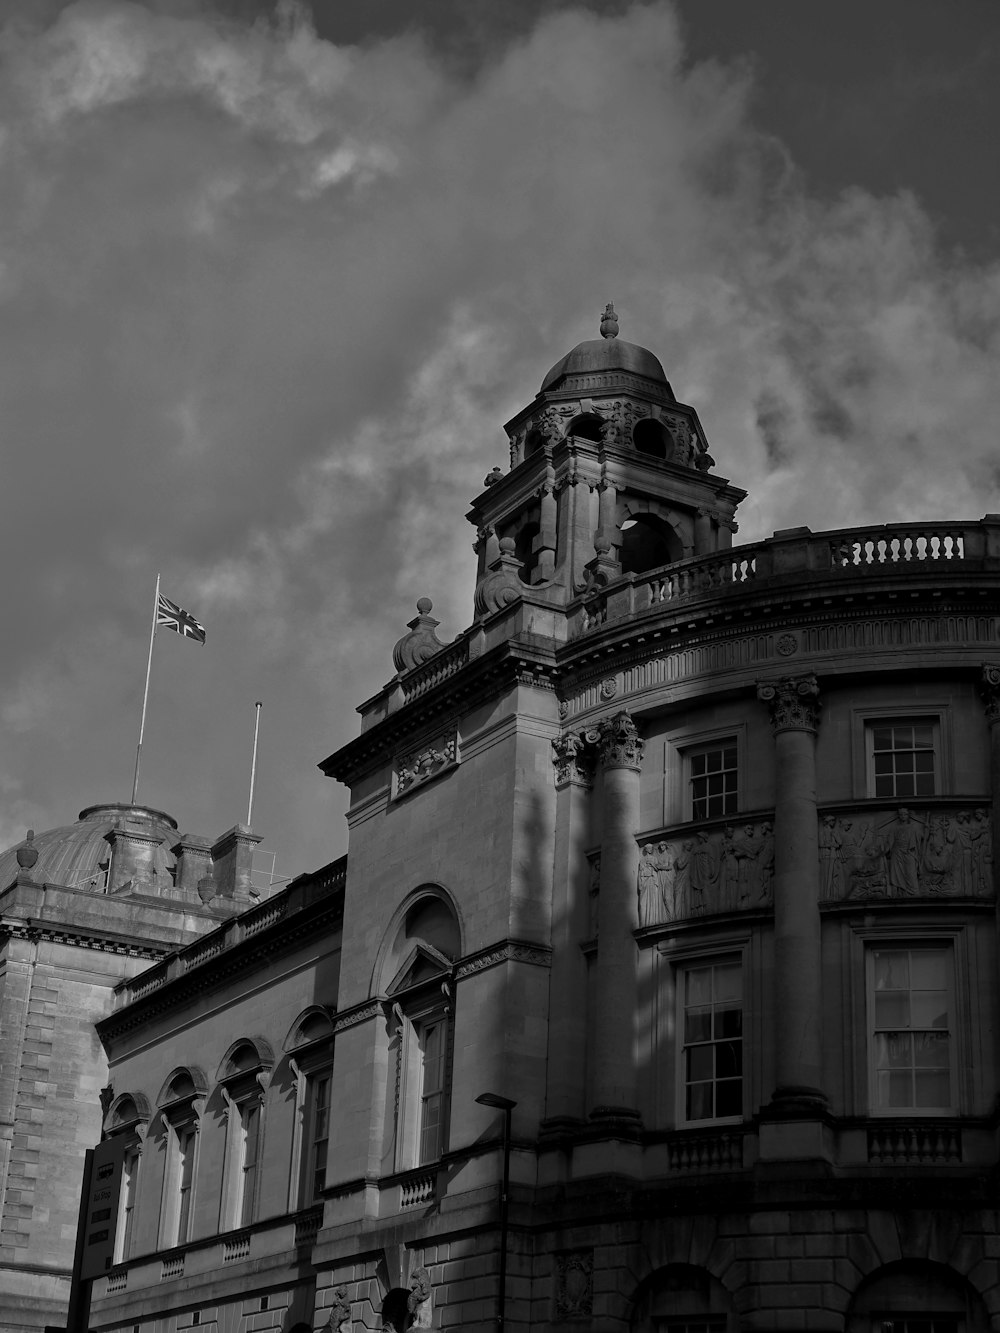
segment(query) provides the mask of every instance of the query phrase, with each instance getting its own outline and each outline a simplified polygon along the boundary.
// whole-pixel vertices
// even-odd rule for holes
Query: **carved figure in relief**
[[[954,829],[943,816],[931,820],[923,852],[920,868],[920,881],[923,888],[934,895],[945,895],[952,891],[954,880],[955,843],[956,837]]]
[[[731,841],[732,854],[736,861],[737,896],[735,906],[744,907],[750,903],[753,876],[757,856],[760,850],[753,825],[748,822],[740,833],[735,834]]]
[[[923,840],[922,825],[912,817],[908,807],[900,807],[895,819],[882,826],[889,830],[884,836],[883,845],[888,864],[888,882],[890,895],[909,897],[919,894],[919,869]]]
[[[638,872],[638,919],[640,927],[654,924],[657,920],[660,907],[660,881],[657,861],[652,844],[646,844],[642,849]]]
[[[732,825],[724,828],[721,850],[720,882],[721,886],[720,894],[721,898],[720,907],[724,910],[730,909],[736,906],[738,889],[739,861],[737,855],[735,834]]]
[[[713,888],[719,878],[719,853],[709,840],[707,832],[700,830],[695,834],[695,843],[691,853],[690,879],[691,893],[691,915],[702,915],[705,911],[705,892]]]
[[[768,820],[761,825],[759,845],[756,854],[756,873],[759,900],[768,901],[773,897],[774,845],[773,826]]]
[[[886,885],[883,859],[870,825],[855,825],[854,821],[845,820],[840,823],[841,835],[840,854],[843,880],[849,897],[869,897],[884,894]]]
[[[673,849],[664,842],[660,842],[657,846],[656,858],[655,862],[658,874],[660,900],[659,909],[662,913],[660,920],[669,921],[678,919],[680,904],[677,898],[674,876],[676,863]]]
[[[822,817],[818,831],[818,836],[820,871],[820,895],[823,900],[839,897],[843,889],[842,876],[842,854],[843,830],[839,820],[834,815],[828,814]]]
[[[987,897],[992,893],[993,879],[993,856],[991,820],[988,812],[983,808],[976,812],[975,818],[978,835],[976,843],[975,869],[976,873],[976,893]]]
[[[689,913],[691,853],[694,844],[691,838],[684,840],[674,852],[673,863],[673,899],[675,915],[679,917]]]
[[[970,822],[972,817],[970,811],[962,810],[956,815],[953,830],[955,840],[958,846],[957,880],[959,893],[968,894],[973,891],[975,854],[974,847],[976,836],[974,825]]]

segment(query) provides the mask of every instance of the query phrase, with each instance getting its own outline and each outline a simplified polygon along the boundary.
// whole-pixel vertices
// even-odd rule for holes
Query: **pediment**
[[[450,975],[453,966],[452,961],[429,944],[421,943],[415,945],[409,952],[387,988],[386,993],[390,997],[402,991],[439,977]]]

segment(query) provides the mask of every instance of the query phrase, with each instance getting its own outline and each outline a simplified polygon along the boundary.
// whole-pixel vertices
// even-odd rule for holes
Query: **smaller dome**
[[[619,324],[613,306],[609,302],[601,322],[601,338],[579,343],[548,371],[542,382],[540,393],[553,387],[563,378],[570,375],[591,375],[618,371],[635,374],[660,384],[670,391],[663,367],[657,357],[645,348],[617,338]]]
[[[667,380],[661,363],[653,353],[643,347],[618,339],[610,340],[598,339],[581,342],[552,367],[543,380],[540,392],[546,391],[567,375],[622,371],[642,376],[666,386]]]

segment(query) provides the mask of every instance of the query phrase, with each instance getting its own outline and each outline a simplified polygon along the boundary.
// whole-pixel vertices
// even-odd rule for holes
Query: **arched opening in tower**
[[[666,461],[672,456],[674,446],[672,438],[662,423],[651,418],[644,418],[637,422],[633,430],[633,443],[638,452]]]
[[[642,514],[626,520],[622,525],[621,534],[620,557],[622,572],[640,574],[681,559],[683,554],[682,543],[676,532],[668,523],[654,515]]]

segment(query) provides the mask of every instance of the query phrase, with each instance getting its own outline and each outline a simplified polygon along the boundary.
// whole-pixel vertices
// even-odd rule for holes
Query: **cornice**
[[[34,943],[47,942],[66,944],[83,949],[130,957],[144,958],[157,961],[167,956],[175,950],[176,944],[156,946],[133,939],[95,934],[82,929],[74,929],[72,925],[62,926],[51,926],[40,922],[16,921],[0,918],[0,932],[10,938],[23,939]]]
[[[349,784],[389,760],[401,744],[409,745],[420,737],[422,730],[457,720],[463,705],[470,696],[478,698],[522,683],[554,688],[558,675],[554,645],[548,640],[521,638],[504,641],[480,656],[473,658],[426,693],[403,705],[317,765],[324,774]]]
[[[314,939],[322,932],[343,923],[343,897],[338,895],[334,900],[322,899],[289,916],[283,915],[267,927],[238,942],[163,983],[97,1023],[98,1033],[104,1043],[115,1040],[160,1014],[171,1010],[208,991],[293,951],[303,939]]]

